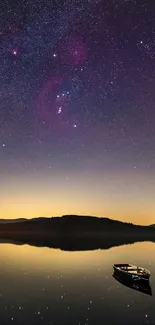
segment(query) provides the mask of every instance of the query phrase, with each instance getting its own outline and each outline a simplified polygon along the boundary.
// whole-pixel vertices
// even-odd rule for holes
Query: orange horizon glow
[[[32,218],[37,217],[52,217],[66,215],[85,215],[101,217],[106,217],[126,222],[131,222],[135,224],[147,225],[155,223],[155,203],[153,195],[155,191],[155,181],[151,175],[134,173],[136,174],[116,173],[94,174],[89,171],[79,175],[72,173],[68,174],[67,180],[62,173],[58,176],[52,175],[38,175],[32,177],[22,176],[6,177],[2,182],[2,186],[3,190],[1,194],[0,201],[1,210],[0,211],[0,219]]]

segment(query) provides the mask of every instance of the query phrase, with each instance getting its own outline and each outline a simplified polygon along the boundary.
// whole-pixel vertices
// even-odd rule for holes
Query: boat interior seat
[[[140,268],[134,268],[130,267],[132,268],[128,267],[122,267],[121,269],[125,271],[131,272],[134,273],[132,272],[139,273],[144,273],[142,274],[146,273],[146,271]]]

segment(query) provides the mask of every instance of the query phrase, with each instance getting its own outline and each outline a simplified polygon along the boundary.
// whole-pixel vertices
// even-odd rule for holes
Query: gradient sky
[[[155,123],[155,29],[154,8],[150,1],[134,0],[91,0],[37,1],[23,0],[16,3],[9,0],[1,5],[0,34],[0,154],[0,218],[9,218],[45,216],[56,216],[64,214],[78,214],[103,216],[141,224],[155,223]]]

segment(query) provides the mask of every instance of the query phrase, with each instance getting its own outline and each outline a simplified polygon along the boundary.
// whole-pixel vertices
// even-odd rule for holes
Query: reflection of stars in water
[[[57,297],[57,300],[59,300],[59,304],[61,303],[62,308],[64,308],[68,314],[69,316],[70,312],[72,317],[72,312],[74,312],[74,308],[76,308],[76,306],[74,306],[73,301],[68,300],[69,296],[67,296],[67,292],[68,291],[64,292],[63,285],[62,279],[64,279],[64,276],[60,275],[56,276],[58,287],[57,291],[61,290],[60,291]],[[82,315],[82,320],[79,316],[79,320],[76,320],[77,324],[83,324],[88,325],[90,320],[90,313],[93,313],[94,311],[93,307],[96,306],[93,304],[97,302],[93,300],[92,291],[91,295],[88,295],[87,290],[86,290],[85,294],[80,293],[80,297],[82,298],[83,304],[85,308],[85,312],[84,319]],[[53,325],[54,323],[56,315],[52,320],[50,316],[53,310],[55,310],[55,307],[49,306],[45,304],[42,310],[41,306],[36,307],[36,308],[33,313],[35,318],[37,318],[38,324],[40,324],[42,320],[46,320],[46,323]],[[16,306],[15,304],[14,309],[15,310],[16,309],[20,310],[21,313],[25,311],[22,311],[21,302]],[[82,278],[81,278],[85,284],[89,279],[89,277],[84,274],[83,274]],[[97,297],[100,299],[100,303],[106,304],[105,303],[105,298],[100,295]],[[97,267],[95,271],[95,276],[98,277],[98,272],[102,271],[101,270],[101,269]],[[46,279],[49,284],[49,279],[53,280],[51,275],[46,275]],[[126,303],[125,308],[126,306],[126,310],[130,307],[130,303]],[[39,289],[40,292],[45,290],[43,286]],[[15,321],[15,315],[12,315],[13,321]],[[143,318],[145,319],[148,317],[144,314]],[[104,280],[107,276],[103,276]],[[109,289],[107,286],[106,290],[108,291]],[[112,289],[112,287],[109,288]],[[67,299],[64,298],[67,297]],[[11,317],[10,320],[11,322]]]
[[[60,280],[62,278],[62,274],[61,276],[58,276],[58,280]]]

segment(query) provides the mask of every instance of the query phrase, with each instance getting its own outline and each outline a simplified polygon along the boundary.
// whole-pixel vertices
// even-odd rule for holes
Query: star
[[[16,56],[17,56],[18,53],[16,49],[13,49],[12,52],[13,55]]]
[[[59,107],[58,109],[58,113],[59,115],[62,111],[62,107]]]

